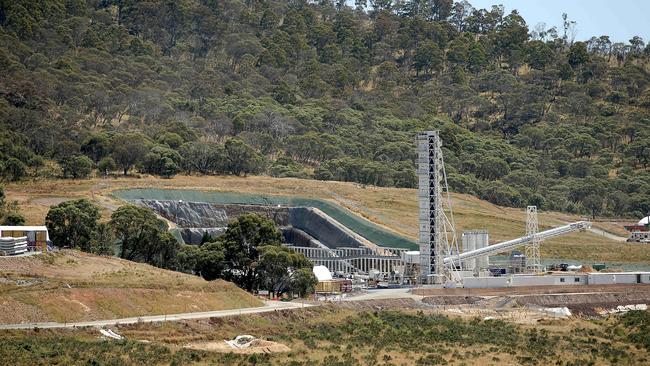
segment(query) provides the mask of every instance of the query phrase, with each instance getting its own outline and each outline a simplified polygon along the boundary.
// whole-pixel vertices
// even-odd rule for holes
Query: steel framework
[[[447,257],[443,260],[445,264],[464,262],[471,259],[484,257],[491,255],[495,255],[501,252],[508,251],[529,243],[535,238],[541,241],[558,236],[580,231],[584,231],[591,227],[590,223],[586,221],[579,221],[540,232],[536,235],[528,235],[521,237],[470,251]]]
[[[460,263],[453,260],[446,264],[443,260],[446,256],[453,258],[459,254],[454,222],[443,157],[442,146],[438,131],[428,131],[417,134],[417,160],[419,215],[419,230],[418,243],[420,251],[420,269],[423,283],[451,281],[458,282],[462,280],[455,270],[460,268]],[[449,212],[449,216],[445,213],[444,208],[445,204]]]
[[[537,273],[542,272],[540,256],[540,243],[541,239],[538,234],[539,229],[538,224],[537,206],[527,206],[526,235],[531,237],[530,242],[525,246],[526,266],[527,271],[533,273]]]

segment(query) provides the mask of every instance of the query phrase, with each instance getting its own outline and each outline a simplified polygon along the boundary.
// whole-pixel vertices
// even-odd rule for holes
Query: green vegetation
[[[326,307],[319,309],[278,314],[256,315],[229,320],[214,319],[209,322],[189,322],[148,325],[124,326],[116,330],[130,340],[121,342],[97,340],[96,331],[14,331],[0,335],[0,340],[5,345],[0,352],[0,356],[11,357],[16,365],[36,364],[43,359],[50,363],[146,364],[293,365],[380,365],[385,366],[408,365],[468,365],[475,364],[498,365],[598,365],[602,364],[635,365],[648,363],[648,349],[634,347],[635,341],[629,341],[639,323],[629,324],[629,319],[647,318],[647,313],[632,312],[622,317],[596,321],[572,320],[567,327],[566,321],[547,321],[534,325],[517,325],[498,320],[462,319],[405,310],[384,310],[373,312],[359,312]],[[219,341],[241,333],[250,334],[266,334],[268,339],[289,345],[292,352],[281,354],[236,355],[186,349],[177,346],[200,339]],[[138,337],[147,337],[152,343],[137,342]],[[647,321],[639,331],[648,332]]]
[[[89,252],[91,248],[91,242],[95,234],[97,227],[97,222],[100,217],[99,208],[87,199],[79,199],[64,202],[51,207],[46,217],[46,224],[51,240],[59,246],[79,249],[83,251]]]
[[[208,280],[219,278],[229,281],[248,291],[263,289],[268,290],[277,296],[281,295],[287,292],[296,293],[303,296],[312,292],[317,280],[311,271],[312,265],[304,255],[293,251],[281,245],[283,235],[272,220],[255,214],[243,214],[229,224],[224,234],[217,238],[216,242],[205,243],[198,247],[190,246],[184,246],[183,253],[178,257],[185,262],[178,261],[180,269],[198,274]]]
[[[208,235],[200,246],[180,244],[168,230],[167,223],[157,217],[151,209],[132,205],[123,205],[113,212],[109,223],[98,223],[100,216],[98,207],[87,199],[79,199],[64,202],[50,208],[46,220],[52,241],[57,245],[102,255],[116,255],[120,258],[149,264],[161,268],[196,274],[207,280],[223,279],[231,282],[248,291],[266,289],[278,296],[288,292],[304,296],[312,292],[317,281],[311,270],[311,264],[305,256],[282,246],[282,234],[273,221],[255,214],[244,214],[229,224],[225,233],[214,241]]]
[[[46,225],[49,231],[51,239],[57,246],[71,248],[102,255],[117,255],[121,258],[134,261],[147,263],[161,268],[172,269],[177,267],[176,259],[180,245],[167,229],[167,224],[162,220],[157,218],[154,212],[148,209],[132,205],[126,205],[119,208],[111,215],[111,220],[107,223],[98,223],[100,216],[100,211],[98,207],[87,199],[78,199],[63,202],[50,208],[46,217]],[[116,249],[116,240],[118,244]]]
[[[622,324],[627,328],[632,329],[632,331],[629,335],[628,339],[632,342],[641,347],[643,347],[647,350],[650,350],[650,312],[632,311],[623,315],[622,320]]]
[[[112,215],[109,224],[119,242],[118,257],[128,260],[147,263],[161,268],[172,269],[176,264],[176,257],[181,245],[167,229],[167,223],[157,217],[152,210],[134,205],[120,206]]]
[[[7,202],[5,194],[4,187],[0,185],[0,225],[24,225],[25,219],[23,215],[19,211],[17,202]]]
[[[351,181],[372,185],[414,187],[413,140],[417,130],[441,129],[450,184],[456,192],[473,194],[500,205],[520,207],[533,203],[542,209],[594,215],[639,216],[650,211],[650,138],[648,130],[650,99],[648,65],[650,49],[639,36],[626,43],[613,42],[605,35],[574,43],[569,37],[572,22],[565,16],[564,29],[530,28],[516,11],[506,15],[502,6],[476,10],[466,1],[355,1],[356,9],[343,2],[205,0],[155,1],[116,1],[24,0],[0,2],[0,71],[3,77],[0,95],[0,167],[4,180],[19,180],[29,176],[84,178],[95,168],[103,176],[118,169],[125,175],[136,171],[168,177],[181,172],[208,174],[269,174],[280,177],[308,177]]]

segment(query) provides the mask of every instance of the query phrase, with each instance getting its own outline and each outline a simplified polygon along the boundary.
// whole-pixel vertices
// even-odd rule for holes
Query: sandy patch
[[[30,203],[34,205],[41,206],[48,206],[46,207],[57,205],[63,202],[70,200],[72,198],[62,197],[44,197],[42,198],[38,198],[29,200]]]
[[[283,344],[275,342],[263,340],[256,340],[253,345],[247,348],[233,348],[224,341],[198,342],[190,343],[184,346],[185,348],[223,353],[250,354],[263,353],[277,353],[290,352],[290,348]]]

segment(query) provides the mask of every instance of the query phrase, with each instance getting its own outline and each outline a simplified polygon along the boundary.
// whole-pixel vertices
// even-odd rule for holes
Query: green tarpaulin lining
[[[417,244],[409,239],[384,229],[377,225],[352,213],[346,209],[333,203],[323,200],[294,197],[209,191],[171,189],[127,189],[113,191],[114,196],[127,201],[140,199],[161,200],[180,200],[192,202],[202,202],[228,204],[281,205],[291,207],[314,207],[319,209],[348,228],[372,242],[382,247],[403,248],[417,250]]]

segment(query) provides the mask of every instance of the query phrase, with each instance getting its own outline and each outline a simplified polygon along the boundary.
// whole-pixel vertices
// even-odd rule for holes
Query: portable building
[[[0,226],[0,238],[26,238],[28,248],[32,250],[47,250],[47,246],[50,242],[48,230],[46,226]]]
[[[510,284],[510,277],[468,277],[463,279],[463,286],[466,288],[489,288],[508,287]]]
[[[650,272],[620,272],[604,273],[601,272],[597,273],[588,273],[588,285],[598,285],[621,284],[650,284]]]

